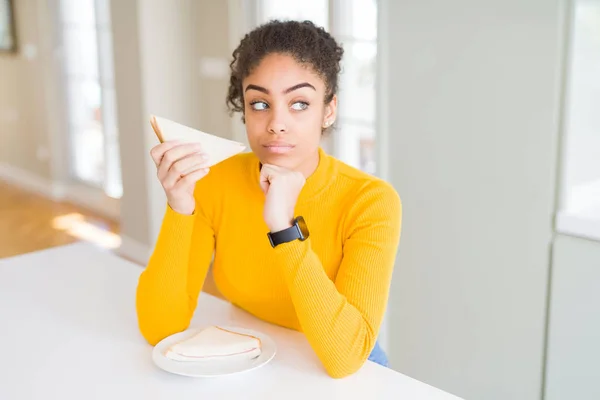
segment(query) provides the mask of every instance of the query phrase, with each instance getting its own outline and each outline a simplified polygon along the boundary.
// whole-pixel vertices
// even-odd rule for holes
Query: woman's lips
[[[265,149],[270,152],[272,153],[279,154],[284,154],[289,152],[293,150],[294,146],[289,144],[270,144],[268,145],[264,145]]]

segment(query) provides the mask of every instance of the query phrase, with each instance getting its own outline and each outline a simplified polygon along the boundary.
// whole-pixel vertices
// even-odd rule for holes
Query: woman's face
[[[269,54],[261,62],[242,83],[244,93],[245,123],[250,147],[263,164],[271,164],[290,169],[303,171],[318,163],[318,149],[320,145],[322,129],[328,122],[334,123],[337,101],[335,97],[328,106],[324,104],[326,86],[323,80],[309,68],[298,63],[291,56],[279,54]]]

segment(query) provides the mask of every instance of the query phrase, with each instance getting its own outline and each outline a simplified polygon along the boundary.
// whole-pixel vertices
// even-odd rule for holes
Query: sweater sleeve
[[[357,371],[367,359],[376,342],[385,311],[400,233],[402,209],[400,199],[391,186],[384,182],[378,182],[377,186],[363,192],[357,199],[348,216],[348,231],[343,247],[343,258],[334,282],[328,277],[319,258],[311,248],[310,238],[303,242],[295,241],[277,246],[275,250],[283,271],[301,327],[307,338],[329,375],[336,378],[344,377]]]
[[[154,345],[167,336],[185,330],[189,325],[197,304],[197,300],[209,268],[214,250],[215,240],[214,232],[209,219],[197,199],[197,209],[193,215],[183,215],[175,212],[168,205],[155,247],[147,266],[139,278],[136,297],[136,304],[139,328],[142,334],[149,343]]]

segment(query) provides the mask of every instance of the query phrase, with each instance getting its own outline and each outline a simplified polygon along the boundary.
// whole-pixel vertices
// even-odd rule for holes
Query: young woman
[[[344,377],[357,371],[368,358],[386,366],[387,358],[376,342],[386,306],[401,227],[401,201],[395,190],[384,181],[355,169],[324,153],[320,146],[321,137],[333,124],[336,119],[338,79],[343,50],[327,32],[309,22],[286,22],[272,21],[247,34],[234,52],[227,100],[231,110],[242,114],[252,152],[234,156],[208,169],[205,164],[211,154],[204,154],[200,145],[165,142],[152,149],[151,155],[156,164],[158,177],[166,193],[168,205],[156,246],[147,267],[140,277],[137,295],[137,308],[140,330],[151,344],[188,327],[212,257],[215,284],[229,301],[265,321],[303,332],[328,373],[333,377]]]

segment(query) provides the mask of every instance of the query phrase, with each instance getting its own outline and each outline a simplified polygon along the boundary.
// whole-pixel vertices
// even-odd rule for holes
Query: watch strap
[[[272,247],[275,247],[280,244],[290,242],[296,240],[305,240],[308,236],[308,232],[305,226],[304,221],[302,217],[297,217],[293,222],[292,226],[283,230],[276,232],[270,232],[267,234]]]

